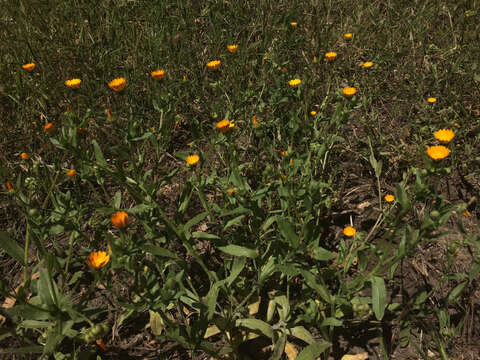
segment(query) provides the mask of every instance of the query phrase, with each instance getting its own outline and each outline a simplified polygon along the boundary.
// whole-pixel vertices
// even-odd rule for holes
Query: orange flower
[[[293,79],[289,81],[289,85],[293,88],[297,88],[301,83],[301,79],[296,78],[298,79]]]
[[[110,259],[110,255],[109,255],[104,251],[97,251],[99,252],[94,252],[90,253],[86,260],[88,266],[93,267],[91,268],[98,269],[104,267],[108,263]]]
[[[14,188],[11,182],[9,181],[7,181],[6,184],[7,189],[10,193],[14,191]]]
[[[107,110],[107,117],[109,120],[113,118],[113,115],[109,107]]]
[[[343,232],[345,236],[350,237],[354,236],[356,233],[356,229],[350,226],[346,226],[343,231]]]
[[[343,37],[344,37],[345,40],[351,40],[353,36],[353,34],[351,33],[345,33]]]
[[[73,79],[72,79],[65,81],[65,85],[70,88],[74,89],[78,89],[82,81],[81,79],[75,78]]]
[[[441,129],[435,132],[434,133],[434,137],[440,142],[444,144],[447,144],[454,138],[454,134],[453,130],[449,129]]]
[[[111,222],[113,226],[118,228],[121,229],[126,227],[129,223],[129,219],[128,214],[124,211],[117,211],[111,218]]]
[[[68,170],[66,174],[68,177],[72,179],[76,177],[77,176],[77,172],[76,170],[72,168],[73,169]]]
[[[238,49],[238,45],[234,44],[230,45],[227,45],[227,48],[229,52],[233,54],[234,53],[236,53]]]
[[[187,156],[186,160],[187,164],[192,165],[193,165],[197,164],[200,159],[199,155],[194,154],[196,155],[191,155]]]
[[[35,63],[30,63],[22,65],[22,68],[27,71],[29,72],[33,71],[36,65]]]
[[[428,99],[427,97],[427,102],[431,104],[433,104],[437,102],[437,99],[434,97],[429,97]]]
[[[52,123],[47,123],[43,128],[44,131],[48,133],[53,133],[51,132],[55,131],[55,125]]]
[[[388,195],[385,195],[384,200],[385,198],[385,201],[389,203],[394,201],[395,199],[394,195],[390,194],[386,194]]]
[[[285,67],[283,67],[279,70],[283,73],[287,71],[287,68]]]
[[[207,67],[211,70],[217,70],[219,67],[221,63],[221,61],[219,60],[215,60],[211,61],[207,63]]]
[[[164,70],[158,70],[151,72],[152,79],[153,78],[157,80],[162,80],[164,78],[165,72]]]
[[[337,53],[335,52],[328,52],[325,54],[325,58],[330,62],[336,59],[337,55]]]
[[[312,110],[311,112],[310,110],[310,115],[313,116],[314,116],[318,113],[314,110]]]
[[[126,85],[126,79],[122,77],[120,78],[116,78],[109,82],[108,85],[110,88],[116,92],[120,92],[123,91]]]
[[[290,26],[292,27],[296,27],[297,26],[297,22],[290,22]]]
[[[231,196],[233,196],[234,192],[235,194],[235,189],[234,188],[230,188],[229,190],[228,188],[228,194]]]
[[[230,120],[222,120],[216,124],[216,127],[223,133],[225,133],[229,131],[235,127],[235,125],[234,123],[229,121]]]
[[[258,126],[259,122],[258,124],[258,120],[256,116],[254,115],[252,118],[252,122],[254,127]]]
[[[102,348],[103,351],[107,351],[108,349],[108,348],[103,342],[101,339],[97,339],[96,342],[97,345]]]
[[[29,159],[29,154],[25,152],[22,152],[20,155],[20,156],[22,160],[26,160]]]
[[[434,160],[437,161],[443,159],[449,155],[450,154],[450,150],[446,147],[442,145],[438,145],[436,146],[432,146],[428,147],[426,151],[428,156]]]
[[[352,98],[356,93],[356,88],[352,87],[347,87],[342,90],[343,95],[347,98]]]
[[[362,67],[367,69],[368,68],[372,67],[373,66],[373,62],[369,61],[362,63],[361,67],[362,65]]]

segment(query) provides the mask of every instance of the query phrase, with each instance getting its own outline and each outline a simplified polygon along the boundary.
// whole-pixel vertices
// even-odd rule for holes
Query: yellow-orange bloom
[[[230,120],[222,120],[216,124],[216,127],[223,133],[225,133],[229,131],[235,127],[235,125],[234,123],[229,121]]]
[[[252,122],[254,127],[258,126],[259,122],[258,124],[258,120],[256,116],[254,115],[252,118]]]
[[[310,115],[314,116],[318,113],[316,111],[312,110],[311,112],[310,110]]]
[[[125,228],[129,223],[129,219],[128,214],[124,211],[117,211],[111,218],[111,222],[113,226],[122,229],[120,228]]]
[[[104,267],[108,263],[110,259],[110,255],[109,255],[104,251],[97,251],[99,252],[94,252],[90,253],[86,260],[87,265],[95,269],[98,269]]]
[[[297,78],[298,79],[293,79],[289,81],[289,85],[293,88],[297,88],[301,83],[301,80]]]
[[[67,171],[66,175],[70,178],[72,179],[76,177],[77,175],[77,171],[75,169],[71,169]]]
[[[116,78],[109,82],[108,85],[110,88],[116,92],[120,92],[123,91],[126,85],[126,79],[122,77],[120,78]]]
[[[446,147],[442,145],[438,145],[436,146],[432,146],[428,147],[426,151],[428,156],[434,160],[437,161],[443,159],[449,155],[450,154],[450,150]]]
[[[207,67],[211,70],[217,70],[219,67],[221,63],[221,61],[219,60],[215,60],[211,61],[207,63]]]
[[[230,45],[227,45],[227,48],[230,53],[236,53],[238,49],[238,45],[234,44]]]
[[[151,77],[155,79],[156,80],[162,80],[164,78],[165,72],[165,71],[160,69],[152,72],[151,73]]]
[[[373,66],[373,62],[369,61],[362,63],[362,67],[365,68],[369,68]]]
[[[297,22],[290,22],[290,26],[292,27],[296,27],[297,26]]]
[[[279,70],[284,73],[285,72],[287,71],[287,68],[285,67],[283,67]]]
[[[48,133],[53,133],[51,132],[55,131],[55,125],[52,123],[47,123],[43,128],[44,131]]]
[[[7,181],[6,184],[7,189],[9,192],[13,192],[14,190],[14,188],[11,182],[9,181]]]
[[[72,79],[65,81],[65,85],[70,88],[74,89],[78,89],[82,81],[81,79],[75,78],[73,79]]]
[[[395,199],[394,195],[390,194],[386,194],[384,198],[386,202],[390,202],[389,203],[394,201]]]
[[[353,35],[352,33],[345,33],[343,37],[344,37],[345,40],[349,40],[352,39]]]
[[[21,159],[25,160],[29,159],[29,154],[25,152],[22,152],[20,155]]]
[[[338,54],[335,52],[327,52],[325,55],[325,57],[328,61],[332,61],[335,60]]]
[[[427,97],[427,102],[431,104],[436,103],[437,99],[434,97],[429,97],[428,99]]]
[[[187,164],[192,165],[193,165],[197,164],[200,159],[199,155],[194,154],[196,155],[191,155],[187,156],[186,160]]]
[[[435,132],[434,133],[434,137],[439,141],[444,144],[448,144],[454,137],[454,133],[453,130],[449,129],[441,129]]]
[[[30,63],[22,65],[22,68],[25,70],[30,72],[33,71],[36,65],[35,63]]]
[[[350,237],[354,236],[356,233],[356,229],[350,226],[346,226],[343,231],[343,232],[345,236]]]
[[[343,95],[347,98],[349,98],[353,97],[356,93],[356,88],[352,87],[347,87],[342,90]]]
[[[234,188],[230,188],[229,190],[228,188],[228,194],[231,196],[233,196],[234,192],[235,194],[235,189]]]

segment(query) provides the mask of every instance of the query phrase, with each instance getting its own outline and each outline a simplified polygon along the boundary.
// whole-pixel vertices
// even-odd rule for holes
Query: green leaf
[[[244,257],[235,257],[233,261],[233,263],[230,274],[225,280],[226,283],[230,286],[242,271],[246,263],[246,258]]]
[[[322,247],[318,246],[319,247],[314,248],[313,257],[315,260],[322,261],[328,261],[333,259],[337,257],[331,252],[327,250]]]
[[[191,219],[183,226],[183,230],[185,231],[189,231],[189,229],[193,226],[197,224],[204,219],[205,219],[206,216],[208,216],[208,212],[206,211],[203,212],[197,215]]]
[[[306,270],[301,270],[301,272],[305,280],[307,285],[319,293],[323,300],[330,304],[334,301],[332,297],[324,285],[322,285],[316,282],[315,277],[313,274]]]
[[[373,277],[371,281],[372,285],[372,304],[373,310],[377,319],[377,320],[381,320],[384,315],[386,304],[386,297],[387,297],[385,284],[383,278],[379,277]]]
[[[245,218],[245,215],[242,215],[238,216],[233,219],[229,220],[223,229],[224,230],[225,230],[232,226],[237,224],[237,223],[241,222],[242,219]]]
[[[238,327],[243,327],[259,332],[263,334],[269,338],[273,339],[273,330],[271,326],[267,323],[261,320],[257,319],[237,319],[235,325]]]
[[[307,346],[307,347],[302,350],[297,357],[296,360],[314,360],[322,354],[326,350],[331,346],[331,343],[324,341],[320,341]]]
[[[9,255],[13,258],[18,261],[23,265],[25,265],[24,258],[24,250],[12,239],[9,236],[6,232],[0,232],[0,248],[2,248]]]
[[[139,247],[144,251],[150,254],[168,258],[177,259],[177,255],[170,251],[161,247],[153,245],[143,245]]]
[[[50,308],[55,304],[55,294],[57,299],[58,299],[58,290],[54,282],[52,282],[50,282],[48,273],[46,269],[40,269],[40,277],[38,283],[38,292],[43,304],[45,304]],[[53,283],[54,288],[52,288],[52,283]]]
[[[226,245],[228,246],[224,246],[218,247],[219,250],[230,255],[235,256],[241,257],[256,258],[258,255],[257,250],[251,249],[244,247],[236,245]]]
[[[274,345],[274,349],[273,353],[270,357],[269,360],[277,360],[281,359],[282,356],[285,349],[286,340],[286,336],[283,332],[282,334],[275,343]]]
[[[452,303],[456,301],[461,294],[468,283],[468,281],[464,281],[456,286],[451,292],[448,297],[448,303]]]
[[[131,214],[138,214],[143,213],[147,211],[152,209],[152,207],[148,205],[144,204],[140,204],[130,209],[128,209],[128,213]]]
[[[279,228],[280,232],[285,239],[286,240],[290,243],[293,248],[298,248],[299,242],[299,238],[294,229],[292,225],[286,218],[280,217],[278,218],[277,219],[277,224]]]
[[[397,198],[399,205],[400,203],[400,212],[397,217],[399,217],[403,216],[408,210],[410,207],[410,202],[407,195],[404,187],[400,184],[396,184],[396,200]]]
[[[322,322],[320,326],[320,327],[333,326],[342,326],[343,322],[341,320],[331,317],[327,318],[325,318]]]
[[[219,293],[219,287],[223,281],[219,281],[212,285],[208,293],[205,298],[205,303],[207,307],[207,318],[209,322],[213,317],[215,313],[215,307],[217,302],[217,298]]]
[[[308,344],[313,344],[315,341],[312,335],[311,334],[305,327],[301,326],[297,326],[290,329],[290,331],[291,335],[303,341]]]
[[[216,235],[203,232],[193,232],[192,235],[193,237],[201,239],[220,239],[220,237]]]
[[[97,164],[105,168],[108,166],[101,149],[96,140],[93,140],[92,143],[94,149],[94,153]]]
[[[165,329],[165,325],[163,320],[160,314],[156,312],[149,310],[150,316],[150,327],[154,335],[157,336],[161,335],[164,329]]]
[[[117,191],[114,196],[112,200],[114,209],[118,210],[119,209],[120,209],[121,204],[121,200],[122,196],[121,191]]]
[[[2,352],[7,353],[25,354],[34,353],[42,353],[43,351],[43,346],[26,346],[28,347],[14,348],[10,348],[2,349]]]

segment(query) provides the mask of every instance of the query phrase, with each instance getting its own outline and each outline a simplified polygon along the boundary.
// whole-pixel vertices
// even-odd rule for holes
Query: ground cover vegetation
[[[374,1],[190,1],[159,0],[75,1],[5,0],[0,13],[0,114],[0,214],[0,358],[105,359],[117,358],[212,359],[479,359],[480,326],[478,194],[480,187],[480,67],[480,6],[476,0]]]

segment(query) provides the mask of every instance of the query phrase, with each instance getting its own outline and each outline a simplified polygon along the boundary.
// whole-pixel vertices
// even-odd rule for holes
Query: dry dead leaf
[[[343,360],[364,360],[368,359],[368,354],[369,353],[366,352],[362,353],[354,355],[345,355],[340,359]]]
[[[254,315],[258,313],[259,307],[261,301],[261,297],[259,297],[257,301],[249,305],[248,306],[250,315]]]
[[[221,332],[217,326],[216,325],[212,325],[207,328],[207,329],[204,336],[204,339],[206,339],[212,336],[219,334]]]
[[[284,351],[287,356],[289,360],[295,360],[298,354],[298,351],[295,346],[291,343],[287,341],[285,345],[285,347]]]

